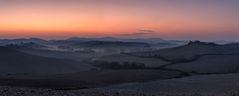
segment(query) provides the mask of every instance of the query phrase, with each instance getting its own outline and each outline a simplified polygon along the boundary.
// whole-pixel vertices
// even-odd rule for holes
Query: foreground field
[[[110,86],[106,87],[85,89],[79,89],[63,90],[48,88],[44,89],[40,88],[33,88],[15,87],[11,87],[1,86],[0,89],[1,96],[238,96],[239,94],[239,82],[238,84],[239,77],[239,73],[233,74],[213,75],[195,76],[189,77],[176,79],[166,80],[154,81],[142,83],[132,83],[117,85]]]
[[[178,77],[182,74],[181,73],[176,71],[158,70],[106,70],[104,71],[88,71],[71,74],[67,74],[49,75],[16,75],[4,76],[0,77],[0,85],[15,86],[33,87],[42,88],[66,89],[73,89],[92,88],[101,86],[105,86],[115,84],[119,84],[131,82],[142,82],[160,80],[164,79],[168,79]]]
[[[157,96],[238,96],[239,94],[239,84],[238,79],[239,81],[239,76],[239,73],[229,74],[213,75],[209,75],[195,76],[183,78],[167,80],[156,81],[144,83],[133,83],[120,85],[103,88],[102,89],[110,91],[110,90],[115,91],[115,90],[123,92],[128,92],[126,91],[133,92],[141,92],[145,94],[152,94],[148,96],[150,96],[159,94],[161,94]]]

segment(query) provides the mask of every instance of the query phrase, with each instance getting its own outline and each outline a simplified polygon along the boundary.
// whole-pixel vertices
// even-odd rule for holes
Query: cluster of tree
[[[121,63],[117,62],[113,62],[101,61],[95,61],[94,64],[94,66],[99,67],[103,69],[146,69],[146,68],[145,64],[141,63],[129,62],[123,62]]]
[[[197,41],[191,41],[187,44],[189,45],[192,44],[198,44],[205,45],[214,46],[218,46],[218,44],[211,42],[203,42],[199,41],[195,40]]]

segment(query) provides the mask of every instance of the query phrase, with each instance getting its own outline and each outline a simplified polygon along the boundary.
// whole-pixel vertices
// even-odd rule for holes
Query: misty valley
[[[72,96],[156,96],[195,96],[208,95],[212,94],[214,96],[234,96],[237,91],[239,76],[238,71],[239,73],[239,43],[231,42],[211,42],[191,41],[169,40],[165,40],[158,38],[136,39],[126,39],[109,37],[101,38],[81,38],[76,37],[72,38],[59,40],[46,40],[37,38],[21,39],[0,39],[0,93],[6,95],[10,93],[11,95],[34,96],[59,96],[63,95]]]

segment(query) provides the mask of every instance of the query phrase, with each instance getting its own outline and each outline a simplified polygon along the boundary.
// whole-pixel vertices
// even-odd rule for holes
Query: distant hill
[[[150,45],[146,43],[131,42],[127,42],[111,41],[88,41],[86,42],[82,42],[74,44],[68,45],[71,46],[77,47],[90,48],[107,48],[105,47],[110,48],[115,48],[113,47],[117,48],[121,48],[134,47],[150,47]]]
[[[98,38],[85,38],[77,37],[73,37],[65,40],[51,40],[52,45],[53,44],[62,45],[69,45],[83,43],[98,43],[102,42],[109,43],[135,43],[155,44],[162,43],[171,43],[167,41],[159,38],[151,38],[139,39],[135,39],[119,38],[108,37]]]
[[[0,47],[0,74],[24,74],[24,73],[28,74],[49,73],[65,73],[76,72],[84,70],[88,70],[89,68],[88,66],[75,61],[65,59],[61,59],[49,58],[39,56],[31,55],[13,50],[5,47]]]
[[[128,38],[118,38],[110,37],[96,38],[83,38],[77,37],[73,37],[66,40],[75,41],[111,41],[126,42],[135,42],[150,43],[148,44],[155,43],[164,43],[169,41],[165,40],[164,40],[160,38],[136,38],[132,39]]]
[[[239,72],[239,60],[236,58],[239,58],[239,44],[235,43],[220,45],[214,43],[210,43],[197,41],[192,42],[192,41],[187,44],[182,46],[177,47],[158,50],[155,51],[145,52],[131,53],[135,56],[147,58],[156,58],[169,62],[171,62],[167,64],[159,67],[164,68],[174,69],[186,72],[199,73],[228,73]]]
[[[193,42],[189,42],[188,44],[182,46],[171,48],[164,49],[153,51],[147,52],[135,53],[135,55],[142,56],[151,57],[155,57],[159,56],[169,60],[184,59],[191,59],[198,55],[209,54],[226,54],[239,53],[239,44],[235,43],[230,44],[220,45],[213,43],[209,43],[197,41]]]
[[[109,44],[111,41],[111,46],[113,42],[119,44],[121,41],[121,44],[126,43],[128,43],[127,47],[128,46],[130,42],[131,44],[135,43],[139,43],[143,44],[143,43],[147,44],[153,48],[156,49],[165,48],[174,47],[180,45],[185,44],[185,41],[171,40],[164,40],[160,38],[133,38],[135,39],[127,38],[116,38],[112,37],[94,38],[85,38],[77,37],[73,37],[68,39],[54,40],[46,40],[38,38],[29,38],[11,39],[0,39],[0,46],[13,45],[20,45],[28,43],[32,43],[46,46],[50,47],[54,49],[56,49],[59,45],[60,47],[77,45],[75,44],[79,45],[81,43],[86,45],[90,45],[94,42],[95,43],[105,42]],[[86,43],[90,43],[91,44],[86,44]]]
[[[191,72],[206,73],[226,73],[235,72],[239,71],[239,65],[236,63],[239,63],[239,61],[235,58],[239,57],[239,45],[238,43],[234,43],[222,45],[220,45],[213,43],[211,43],[196,41],[194,42],[189,42],[188,44],[181,46],[177,47],[158,50],[154,51],[142,52],[138,52],[125,54],[121,54],[102,57],[97,59],[100,60],[110,62],[133,62],[142,63],[146,65],[146,66],[155,67],[175,69],[183,71]]]
[[[25,39],[27,38],[23,38],[19,39],[0,39],[0,45],[4,45],[15,44],[28,43],[30,43],[33,42],[31,43],[44,44],[49,42],[46,40],[41,39],[37,38],[33,38]]]
[[[31,42],[30,43],[26,43],[16,44],[12,44],[6,45],[4,46],[12,49],[46,49],[49,47],[44,45],[43,45]]]

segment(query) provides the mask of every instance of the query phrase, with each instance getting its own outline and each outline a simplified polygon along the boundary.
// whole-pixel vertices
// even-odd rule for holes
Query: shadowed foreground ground
[[[137,83],[131,83],[115,85],[96,88],[84,89],[73,89],[67,90],[63,89],[39,88],[34,88],[14,87],[10,87],[0,86],[0,92],[1,96],[239,96],[239,73],[234,74],[212,75],[193,76],[189,77],[175,79],[165,80],[154,81]]]
[[[100,89],[74,90],[62,90],[44,89],[39,89],[19,87],[12,87],[0,86],[0,92],[1,96],[237,96],[239,95],[239,91],[233,90],[226,90],[222,92],[214,93],[208,93],[190,92],[175,93],[165,92],[156,92],[154,93],[141,91],[125,90],[112,90]]]
[[[134,82],[143,82],[160,80],[167,79],[175,78],[176,77],[181,76],[182,73],[176,71],[160,70],[144,70],[138,69],[140,70],[112,70],[88,71],[76,73],[67,74],[47,75],[16,75],[0,76],[0,85],[5,86],[17,86],[26,87],[43,88],[64,89],[82,89],[99,87],[103,86],[107,86],[117,84],[127,83]]]

